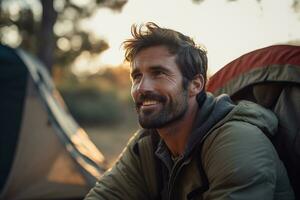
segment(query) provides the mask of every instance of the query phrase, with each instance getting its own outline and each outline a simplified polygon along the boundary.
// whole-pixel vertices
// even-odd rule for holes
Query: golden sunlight
[[[279,43],[285,43],[289,41],[299,39],[300,29],[299,13],[292,9],[293,0],[284,1],[278,0],[250,1],[235,1],[231,2],[227,1],[214,0],[204,1],[200,4],[196,4],[191,1],[181,0],[167,0],[163,1],[155,0],[151,1],[143,0],[129,0],[121,13],[116,13],[108,9],[102,8],[89,21],[85,21],[82,25],[84,29],[92,31],[99,37],[106,38],[109,44],[110,48],[100,55],[99,62],[102,66],[109,65],[118,65],[123,62],[123,56],[124,52],[120,46],[125,39],[130,37],[130,26],[134,23],[138,23],[152,21],[161,26],[176,29],[194,38],[197,43],[204,44],[208,51],[210,73],[214,73],[220,68],[232,60],[241,55],[252,50]]]

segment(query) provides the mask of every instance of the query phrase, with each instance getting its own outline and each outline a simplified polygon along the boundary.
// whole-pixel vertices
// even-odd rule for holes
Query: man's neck
[[[197,102],[193,102],[189,107],[187,111],[183,117],[179,120],[176,121],[172,123],[167,126],[157,130],[160,136],[164,141],[173,156],[178,156],[183,155],[189,137],[192,131],[193,126],[196,116],[198,110],[198,106]]]

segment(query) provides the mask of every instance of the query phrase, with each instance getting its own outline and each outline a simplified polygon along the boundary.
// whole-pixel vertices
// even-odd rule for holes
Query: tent
[[[25,199],[82,199],[96,181],[106,169],[106,163],[103,155],[89,139],[84,130],[78,126],[69,113],[66,108],[59,93],[55,88],[51,79],[44,66],[36,59],[22,50],[9,48],[10,47],[0,45],[0,89],[1,93],[0,104],[0,124],[1,128],[0,139],[0,199],[10,200]]]
[[[214,75],[210,79],[207,85],[207,90],[217,95],[224,93],[229,94],[234,101],[249,100],[257,103],[271,110],[276,114],[279,121],[278,133],[271,140],[276,148],[280,158],[284,163],[286,168],[297,199],[300,199],[300,193],[299,189],[300,181],[300,95],[300,46],[284,45],[275,45],[253,51],[242,56],[229,63]]]

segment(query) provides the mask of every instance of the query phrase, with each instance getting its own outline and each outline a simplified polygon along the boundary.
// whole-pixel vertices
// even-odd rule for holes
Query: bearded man
[[[197,46],[191,38],[171,29],[162,28],[153,23],[148,23],[139,27],[132,25],[132,32],[133,38],[124,42],[126,60],[130,62],[132,86],[131,93],[136,106],[139,122],[142,128],[132,138],[114,166],[104,174],[85,198],[87,200],[102,200],[126,199],[130,200],[161,199],[177,200],[192,199],[258,199],[294,199],[293,192],[290,185],[286,171],[273,146],[266,135],[276,132],[277,122],[276,116],[271,112],[253,103],[247,102],[241,102],[235,106],[227,95],[223,95],[216,97],[204,91],[207,78],[207,58],[206,53],[201,47]]]

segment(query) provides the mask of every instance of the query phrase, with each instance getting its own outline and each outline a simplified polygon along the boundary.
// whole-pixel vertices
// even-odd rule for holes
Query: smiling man
[[[114,166],[103,175],[86,197],[86,200],[119,199],[168,199],[172,200],[199,199],[294,199],[292,190],[284,167],[271,143],[265,134],[272,134],[276,131],[277,123],[276,117],[269,111],[255,104],[248,102],[242,102],[237,105],[233,104],[228,96],[224,95],[215,97],[205,91],[207,64],[206,52],[195,44],[192,39],[174,30],[162,28],[153,23],[148,23],[140,27],[132,26],[132,32],[133,38],[124,42],[126,53],[126,58],[131,64],[132,96],[135,103],[139,121],[142,128],[133,137]]]

